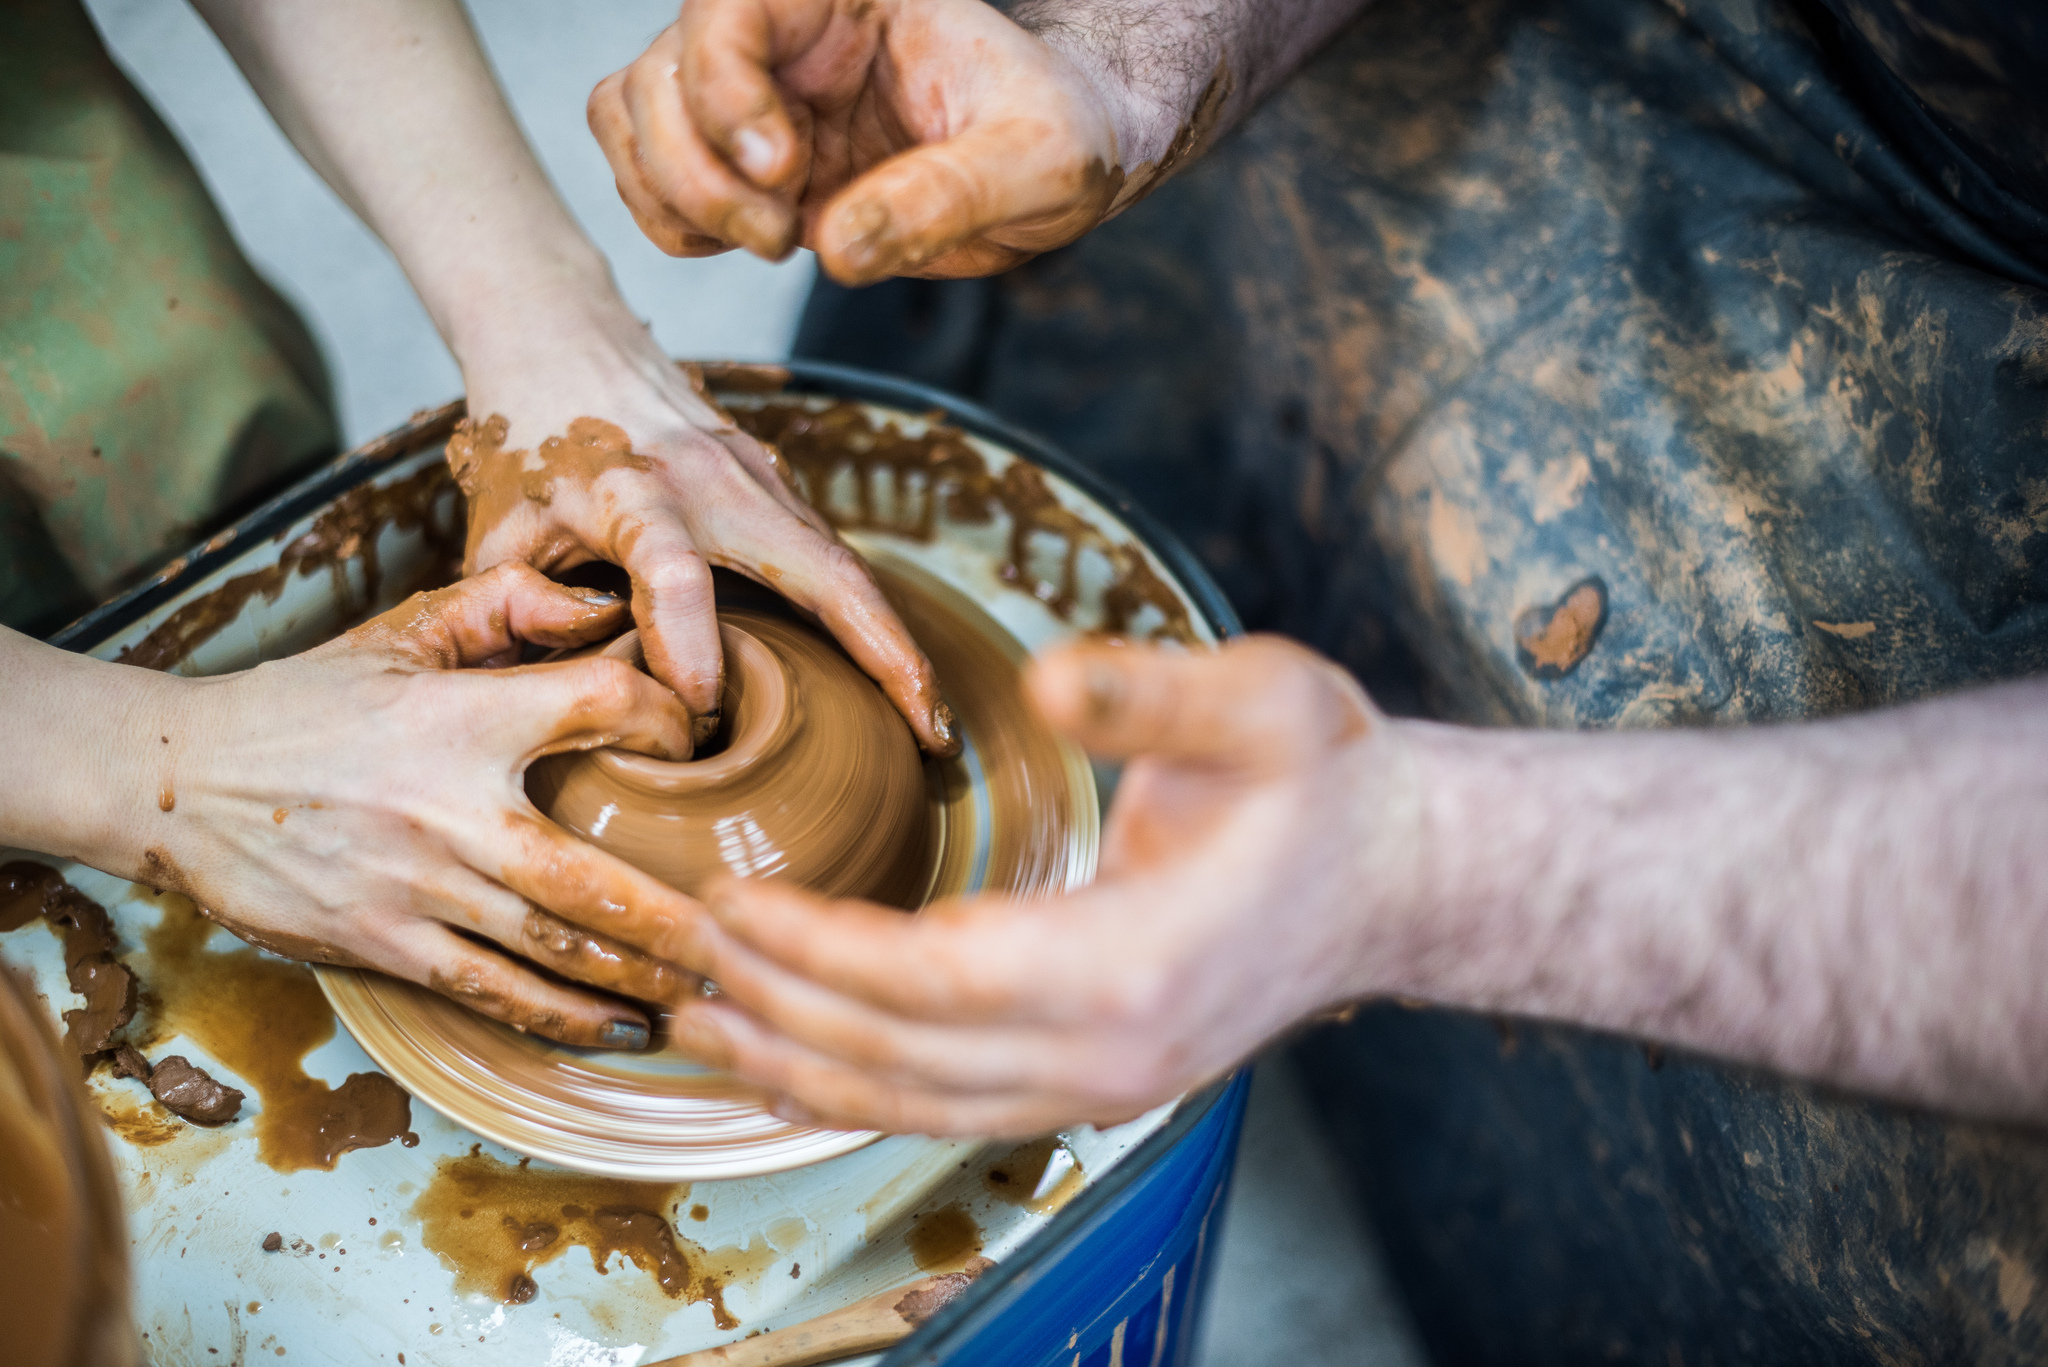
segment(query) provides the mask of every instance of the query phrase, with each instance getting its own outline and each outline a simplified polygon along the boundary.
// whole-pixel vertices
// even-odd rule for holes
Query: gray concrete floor
[[[459,374],[393,259],[296,157],[210,34],[189,8],[156,0],[86,0],[116,56],[182,139],[254,263],[303,311],[334,375],[347,441],[360,442],[460,393]],[[472,14],[517,114],[572,210],[610,257],[622,290],[674,355],[774,360],[786,354],[814,267],[806,254],[778,267],[736,254],[704,261],[674,262],[646,244],[617,198],[608,169],[584,125],[584,99],[597,80],[628,61],[674,16],[673,0],[623,0],[574,6],[542,0],[471,0]],[[1293,1069],[1277,1058],[1258,1069],[1199,1359],[1201,1366],[1408,1367],[1423,1360],[1387,1286],[1372,1239],[1345,1194],[1340,1168],[1313,1121]]]

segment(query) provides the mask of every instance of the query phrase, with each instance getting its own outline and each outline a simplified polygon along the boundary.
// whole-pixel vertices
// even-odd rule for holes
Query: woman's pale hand
[[[626,570],[651,672],[674,689],[693,715],[698,741],[711,734],[719,706],[723,664],[710,570],[715,564],[748,575],[812,614],[888,695],[927,752],[949,755],[959,747],[933,668],[882,593],[869,567],[798,492],[779,456],[736,427],[655,345],[643,325],[598,293],[540,306],[530,317],[507,315],[505,330],[464,357],[471,418],[449,443],[450,460],[470,502],[466,566],[470,573],[514,561],[552,572],[600,559]]]
[[[679,894],[548,822],[527,800],[522,779],[528,764],[544,754],[614,745],[670,759],[688,756],[690,715],[666,687],[619,661],[595,658],[516,666],[522,642],[564,648],[603,639],[624,625],[626,605],[613,596],[557,586],[524,565],[508,564],[440,591],[420,595],[325,646],[239,674],[176,682],[152,769],[162,785],[141,837],[143,879],[192,896],[211,916],[254,944],[294,958],[373,968],[426,985],[513,1026],[576,1045],[638,1047],[649,1040],[649,1017],[634,1002],[664,1002],[686,989],[689,977],[614,938],[618,930],[645,939],[645,922],[691,911]]]

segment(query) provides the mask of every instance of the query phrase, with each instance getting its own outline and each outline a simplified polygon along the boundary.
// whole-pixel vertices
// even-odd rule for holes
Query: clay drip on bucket
[[[555,822],[680,890],[693,892],[715,874],[784,878],[825,895],[861,897],[909,909],[924,901],[936,860],[932,796],[913,734],[880,690],[830,643],[808,627],[759,612],[729,609],[719,614],[727,678],[722,704],[723,729],[701,758],[676,763],[613,749],[552,756],[534,763],[526,780],[530,797]],[[607,644],[600,653],[645,667],[637,630]]]

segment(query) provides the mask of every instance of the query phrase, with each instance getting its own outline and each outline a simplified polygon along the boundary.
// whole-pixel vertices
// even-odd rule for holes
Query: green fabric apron
[[[172,135],[113,63],[77,0],[13,0],[0,6],[0,624],[45,634],[179,549],[208,521],[339,445],[325,376],[315,343],[288,305],[254,273]]]

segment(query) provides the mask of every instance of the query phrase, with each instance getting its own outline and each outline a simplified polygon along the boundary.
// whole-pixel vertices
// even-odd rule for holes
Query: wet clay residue
[[[1106,217],[1115,216],[1162,184],[1187,162],[1206,151],[1220,129],[1226,108],[1235,89],[1235,82],[1226,61],[1221,59],[1189,116],[1176,132],[1176,136],[1156,162],[1145,162],[1130,170]]]
[[[695,387],[708,398],[712,391],[763,394],[778,393],[786,387],[792,377],[791,372],[782,366],[737,362],[690,362],[681,366]]]
[[[123,1045],[114,1054],[113,1071],[118,1075],[141,1080],[164,1108],[193,1123],[209,1126],[225,1124],[238,1116],[245,1094],[238,1089],[221,1084],[180,1054],[167,1057],[153,1065],[131,1046]]]
[[[458,1293],[489,1295],[507,1304],[524,1304],[538,1292],[531,1272],[577,1246],[587,1249],[598,1272],[609,1273],[611,1256],[617,1253],[651,1277],[669,1299],[710,1305],[719,1329],[739,1327],[725,1307],[718,1257],[675,1235],[668,1216],[688,1193],[688,1185],[638,1183],[501,1162],[473,1148],[469,1154],[440,1160],[435,1179],[415,1202],[411,1213],[422,1222],[422,1241],[454,1274]]]
[[[366,611],[379,600],[382,579],[377,544],[386,527],[421,531],[435,552],[429,577],[438,585],[455,577],[460,561],[460,500],[447,500],[452,482],[447,469],[437,463],[385,486],[362,485],[341,496],[304,534],[287,546],[273,566],[229,579],[223,586],[177,609],[141,641],[120,651],[117,661],[159,671],[173,667],[239,615],[247,603],[259,595],[274,603],[293,575],[310,575],[325,568],[333,578],[335,601],[345,604],[356,602],[346,567],[360,559],[365,586],[359,610]]]
[[[27,860],[0,865],[0,934],[18,929],[41,916],[62,936],[68,984],[86,1000],[83,1007],[63,1012],[66,1045],[88,1062],[115,1045],[115,1037],[134,1015],[137,987],[132,973],[113,958],[118,946],[106,909],[71,886],[53,868]]]
[[[983,1239],[980,1228],[961,1204],[957,1202],[936,1210],[914,1215],[905,1241],[918,1267],[927,1272],[956,1272],[965,1270],[982,1251]]]
[[[139,1100],[123,1093],[109,1090],[99,1092],[94,1098],[106,1127],[124,1142],[139,1148],[149,1148],[170,1142],[189,1132],[187,1123],[175,1116],[153,1097]]]
[[[1604,582],[1597,575],[1580,581],[1553,605],[1528,609],[1518,617],[1515,628],[1517,656],[1523,668],[1538,679],[1559,679],[1569,674],[1590,652],[1607,620],[1608,594]]]
[[[992,1261],[978,1256],[970,1259],[963,1270],[932,1277],[910,1288],[891,1308],[903,1321],[912,1326],[921,1325],[959,1296],[982,1275],[996,1266]]]
[[[145,935],[151,1008],[145,1020],[152,1034],[142,1045],[183,1036],[256,1090],[262,1104],[254,1122],[261,1160],[278,1172],[332,1168],[344,1152],[393,1142],[418,1143],[410,1128],[410,1097],[382,1073],[354,1073],[338,1089],[308,1075],[302,1066],[306,1055],[333,1036],[336,1021],[308,967],[275,959],[246,946],[216,951],[206,943],[216,927],[182,894],[162,894],[162,921]]]
[[[1111,582],[1102,595],[1102,634],[1192,642],[1195,633],[1180,599],[1154,571],[1138,543],[1112,539],[1059,502],[1039,468],[1019,459],[1008,464],[999,479],[960,430],[940,424],[935,413],[923,434],[911,437],[892,421],[878,426],[860,404],[775,402],[731,412],[739,427],[780,451],[805,497],[838,528],[879,531],[924,542],[934,539],[941,504],[950,520],[974,526],[990,522],[998,508],[1010,517],[1009,558],[1000,571],[1004,581],[1039,600],[1065,620],[1079,602],[1082,553],[1098,553],[1109,565]],[[1059,571],[1048,579],[1033,569],[1032,540],[1043,534],[1058,542]],[[835,482],[844,473],[852,474],[850,501],[834,494]],[[878,478],[888,481],[889,498],[877,498]],[[1157,619],[1141,627],[1149,608]]]
[[[1023,1144],[991,1165],[983,1174],[984,1189],[1007,1203],[1043,1215],[1055,1213],[1086,1186],[1087,1177],[1077,1157],[1056,1134]]]
[[[571,420],[565,434],[546,437],[537,450],[505,448],[510,423],[503,415],[493,414],[483,419],[465,418],[457,426],[446,447],[448,466],[470,504],[470,541],[472,545],[526,502],[547,507],[561,481],[587,488],[608,471],[621,468],[643,470],[653,467],[653,458],[633,452],[630,435],[614,423],[585,415]]]

